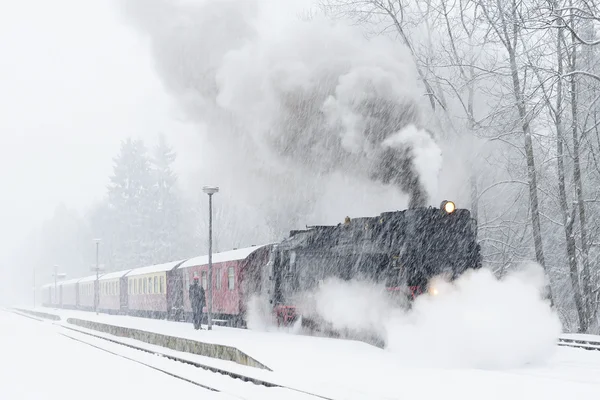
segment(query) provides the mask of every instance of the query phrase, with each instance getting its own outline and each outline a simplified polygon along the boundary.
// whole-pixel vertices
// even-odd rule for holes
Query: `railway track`
[[[128,343],[115,339],[64,325],[57,322],[50,322],[56,327],[67,332],[56,332],[64,337],[96,349],[139,364],[210,391],[217,392],[239,399],[251,399],[282,398],[293,400],[313,400],[317,399],[332,400],[332,398],[303,390],[248,376],[163,352]],[[47,322],[39,318],[25,314],[15,310],[9,310],[15,314],[41,322]]]
[[[144,362],[135,359],[101,347],[67,334],[63,333],[58,333],[61,335],[72,340],[85,344],[108,353],[117,356],[134,362],[145,366],[168,375],[195,385],[211,391],[220,392],[216,389],[199,383],[195,381],[170,372],[164,369],[156,367]]]
[[[589,340],[581,339],[563,338],[559,338],[558,344],[559,346],[576,348],[588,350],[593,350],[600,351],[600,341]]]

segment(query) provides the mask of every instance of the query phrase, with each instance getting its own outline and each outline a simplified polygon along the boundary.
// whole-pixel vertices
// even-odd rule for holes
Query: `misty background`
[[[112,271],[189,257],[206,252],[208,200],[201,190],[204,184],[218,185],[222,191],[215,196],[215,251],[281,240],[289,230],[312,224],[335,224],[349,217],[368,216],[417,204],[437,206],[448,198],[477,217],[485,265],[497,276],[503,276],[521,262],[535,259],[546,271],[561,321],[567,330],[597,331],[600,293],[597,242],[599,223],[596,197],[600,143],[596,122],[598,81],[594,23],[561,9],[562,2],[527,0],[514,15],[497,3],[484,0],[456,1],[233,0],[57,1],[50,3],[40,1],[2,2],[0,17],[0,172],[2,179],[0,246],[0,302],[32,302],[33,273],[39,286],[50,281],[54,264],[71,278],[88,275],[95,260],[94,238],[101,238],[100,262]],[[566,75],[568,70],[588,73]]]

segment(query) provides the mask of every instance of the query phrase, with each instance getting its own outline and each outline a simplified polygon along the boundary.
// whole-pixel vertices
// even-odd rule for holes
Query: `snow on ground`
[[[136,363],[115,356],[74,341],[58,334],[55,327],[5,311],[0,311],[0,399],[13,400],[75,400],[84,399],[89,400],[148,399],[200,398],[211,400],[231,399],[232,397],[206,390]]]
[[[595,398],[600,390],[600,352],[560,347],[556,347],[544,362],[517,368],[491,369],[416,366],[402,361],[401,355],[373,347],[360,342],[302,336],[279,332],[260,332],[215,326],[213,331],[195,331],[191,324],[131,317],[101,314],[97,316],[93,313],[42,308],[38,310],[59,314],[65,319],[69,316],[106,323],[153,331],[203,341],[236,346],[274,370],[272,378],[284,380],[288,384],[293,383],[316,392],[339,393],[338,399],[361,398],[404,398],[417,397],[425,399],[482,399],[532,399]],[[506,351],[506,345],[501,345],[498,351]],[[493,341],[488,344],[492,350],[495,345]]]

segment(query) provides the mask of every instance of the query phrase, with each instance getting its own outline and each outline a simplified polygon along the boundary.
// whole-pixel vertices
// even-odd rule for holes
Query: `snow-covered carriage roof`
[[[213,253],[212,258],[212,263],[220,263],[224,262],[241,260],[246,258],[255,251],[268,245],[258,245],[245,248],[238,249],[217,253]],[[187,260],[179,267],[180,269],[209,264],[208,263],[208,255],[203,255]]]
[[[72,279],[71,279],[63,281],[59,281],[57,282],[57,286],[70,285],[72,285],[77,283],[82,279],[80,278],[74,278]]]
[[[133,269],[128,269],[126,270],[113,272],[104,274],[99,280],[102,281],[104,280],[119,279],[123,277],[129,273]]]
[[[127,276],[129,277],[149,274],[162,272],[171,271],[186,260],[181,260],[160,264],[144,267],[133,269]]]
[[[94,274],[80,279],[79,282],[80,284],[83,283],[91,282],[96,280],[96,275]],[[101,277],[102,279],[103,274],[99,274],[99,281]]]

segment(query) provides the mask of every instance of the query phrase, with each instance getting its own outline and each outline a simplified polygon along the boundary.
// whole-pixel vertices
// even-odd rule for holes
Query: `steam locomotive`
[[[290,325],[301,319],[303,324],[313,329],[323,321],[310,321],[298,300],[298,294],[314,291],[321,282],[329,278],[344,280],[361,279],[385,286],[391,296],[406,296],[409,301],[427,292],[435,296],[435,289],[429,286],[432,277],[441,275],[450,280],[456,279],[467,270],[481,268],[480,247],[477,242],[477,225],[468,210],[456,208],[453,202],[445,201],[439,208],[423,207],[384,213],[376,217],[346,218],[344,222],[334,226],[310,226],[303,230],[291,231],[289,237],[278,243],[217,253],[213,257],[213,313],[216,318],[235,326],[246,326],[249,300],[255,295],[264,300],[279,325]],[[93,276],[45,286],[45,305],[91,310],[97,306],[102,311],[179,320],[191,318],[191,309],[186,288],[194,276],[201,276],[202,285],[208,289],[208,261],[206,256],[106,274],[95,285]],[[99,303],[92,304],[95,297]]]
[[[294,324],[303,314],[302,325],[316,330],[318,325],[323,325],[323,321],[316,321],[298,306],[299,294],[314,292],[320,283],[332,277],[342,280],[358,279],[384,285],[391,296],[404,296],[407,304],[423,293],[436,294],[436,288],[429,286],[432,277],[441,276],[451,281],[457,278],[467,270],[481,268],[480,246],[477,242],[477,224],[467,209],[456,209],[454,202],[444,201],[440,208],[419,208],[384,213],[379,216],[349,219],[335,226],[311,226],[304,230],[292,231],[287,239],[264,250],[264,255],[247,266],[246,293],[261,293],[263,299],[267,299],[280,326]]]

